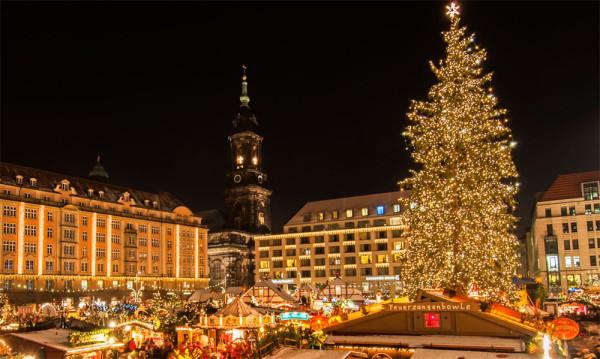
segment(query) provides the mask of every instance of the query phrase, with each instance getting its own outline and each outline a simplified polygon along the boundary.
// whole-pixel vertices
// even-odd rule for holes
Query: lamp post
[[[227,285],[227,279],[229,276],[228,272],[225,277],[225,289],[224,287],[225,291],[226,293]]]
[[[142,273],[141,272],[137,272],[136,275],[135,284],[135,288],[132,289],[132,295],[134,298],[134,302],[137,303],[141,302],[142,292],[143,288],[143,282],[141,287],[137,287],[139,286],[138,275]]]

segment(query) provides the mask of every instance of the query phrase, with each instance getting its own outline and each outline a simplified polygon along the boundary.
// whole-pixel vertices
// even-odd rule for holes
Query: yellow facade
[[[106,184],[3,163],[2,177],[0,181],[0,200],[2,235],[0,257],[0,284],[3,291],[60,292],[88,292],[131,288],[136,280],[147,288],[186,291],[206,287],[208,283],[207,230],[189,209],[181,205],[171,209],[161,204],[162,200],[178,203],[169,195],[147,193]],[[34,177],[38,171],[43,180]]]
[[[265,277],[271,278],[274,283],[280,284],[290,292],[299,287],[301,283],[324,283],[338,276],[367,295],[375,295],[379,292],[392,295],[397,294],[401,284],[399,275],[402,263],[399,256],[408,248],[403,234],[406,228],[401,219],[401,207],[398,198],[409,193],[391,192],[380,194],[313,202],[308,203],[285,225],[283,234],[260,236],[255,237],[256,282]]]

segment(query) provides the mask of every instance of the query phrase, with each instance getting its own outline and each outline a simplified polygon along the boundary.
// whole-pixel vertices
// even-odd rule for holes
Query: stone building
[[[600,202],[599,193],[600,171],[587,172],[562,175],[557,178],[547,191],[539,195],[533,213],[531,235],[528,239],[529,256],[528,260],[530,275],[534,277],[541,277],[542,281],[548,290],[552,293],[566,292],[570,289],[584,286],[600,279]]]
[[[230,145],[230,167],[226,175],[226,185],[224,193],[225,205],[225,212],[214,210],[199,212],[199,216],[206,218],[205,223],[210,227],[208,246],[211,286],[250,286],[254,285],[254,245],[253,236],[260,233],[269,233],[271,229],[270,198],[271,192],[267,187],[267,175],[262,168],[262,145],[263,137],[258,134],[258,122],[249,105],[250,100],[247,90],[247,80],[244,67],[244,75],[242,79],[242,93],[240,97],[241,103],[233,123],[233,129],[228,138]]]
[[[129,295],[134,286],[180,292],[206,287],[208,283],[207,238],[208,228],[181,202],[167,192],[152,193],[108,183],[108,175],[98,161],[88,179],[6,163],[0,163],[0,198],[2,237],[2,250],[0,254],[0,288],[19,303],[19,298],[29,302],[44,298],[71,298],[76,305],[78,297],[90,296],[122,299]]]
[[[400,268],[402,264],[400,254],[408,248],[404,236],[405,225],[401,221],[402,206],[399,201],[400,197],[409,196],[410,191],[394,192],[310,202],[306,203],[285,225],[283,234],[255,236],[255,248],[257,268],[256,279],[271,278],[274,283],[282,285],[284,289],[291,293],[304,283],[323,284],[339,276],[366,295],[375,295],[379,292],[393,295],[400,290]]]

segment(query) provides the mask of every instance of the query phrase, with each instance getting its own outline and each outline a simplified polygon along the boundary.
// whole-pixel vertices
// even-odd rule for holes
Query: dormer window
[[[153,208],[157,208],[158,206],[158,205],[157,201],[153,201]]]
[[[123,200],[126,202],[130,201],[129,200],[129,193],[125,192],[123,195]]]
[[[147,200],[144,200],[144,204],[145,206],[149,206],[149,200],[145,199]]]
[[[99,191],[98,194],[99,198],[104,198],[104,192],[103,191]]]
[[[61,183],[61,188],[63,191],[67,191],[69,190],[69,186],[68,183]]]
[[[18,184],[22,184],[23,182],[23,176],[19,175],[17,175],[16,178],[16,183]]]
[[[589,183],[584,183],[582,184],[582,188],[583,196],[585,200],[595,200],[599,198],[599,189],[598,182],[587,182]]]
[[[36,186],[37,182],[37,179],[35,178],[30,178],[30,184],[32,187]]]
[[[88,196],[91,197],[93,196],[94,192],[94,190],[92,189],[88,189]]]

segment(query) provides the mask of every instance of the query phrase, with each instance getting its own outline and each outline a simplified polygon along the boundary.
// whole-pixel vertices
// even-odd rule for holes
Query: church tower
[[[269,233],[271,229],[270,200],[271,191],[267,189],[267,174],[263,172],[261,147],[263,139],[258,133],[258,122],[249,105],[250,100],[247,90],[246,66],[243,66],[242,91],[240,98],[241,103],[236,117],[233,122],[233,128],[229,137],[231,158],[231,166],[226,175],[225,202],[225,208],[227,227],[233,229],[241,230],[253,233]]]

